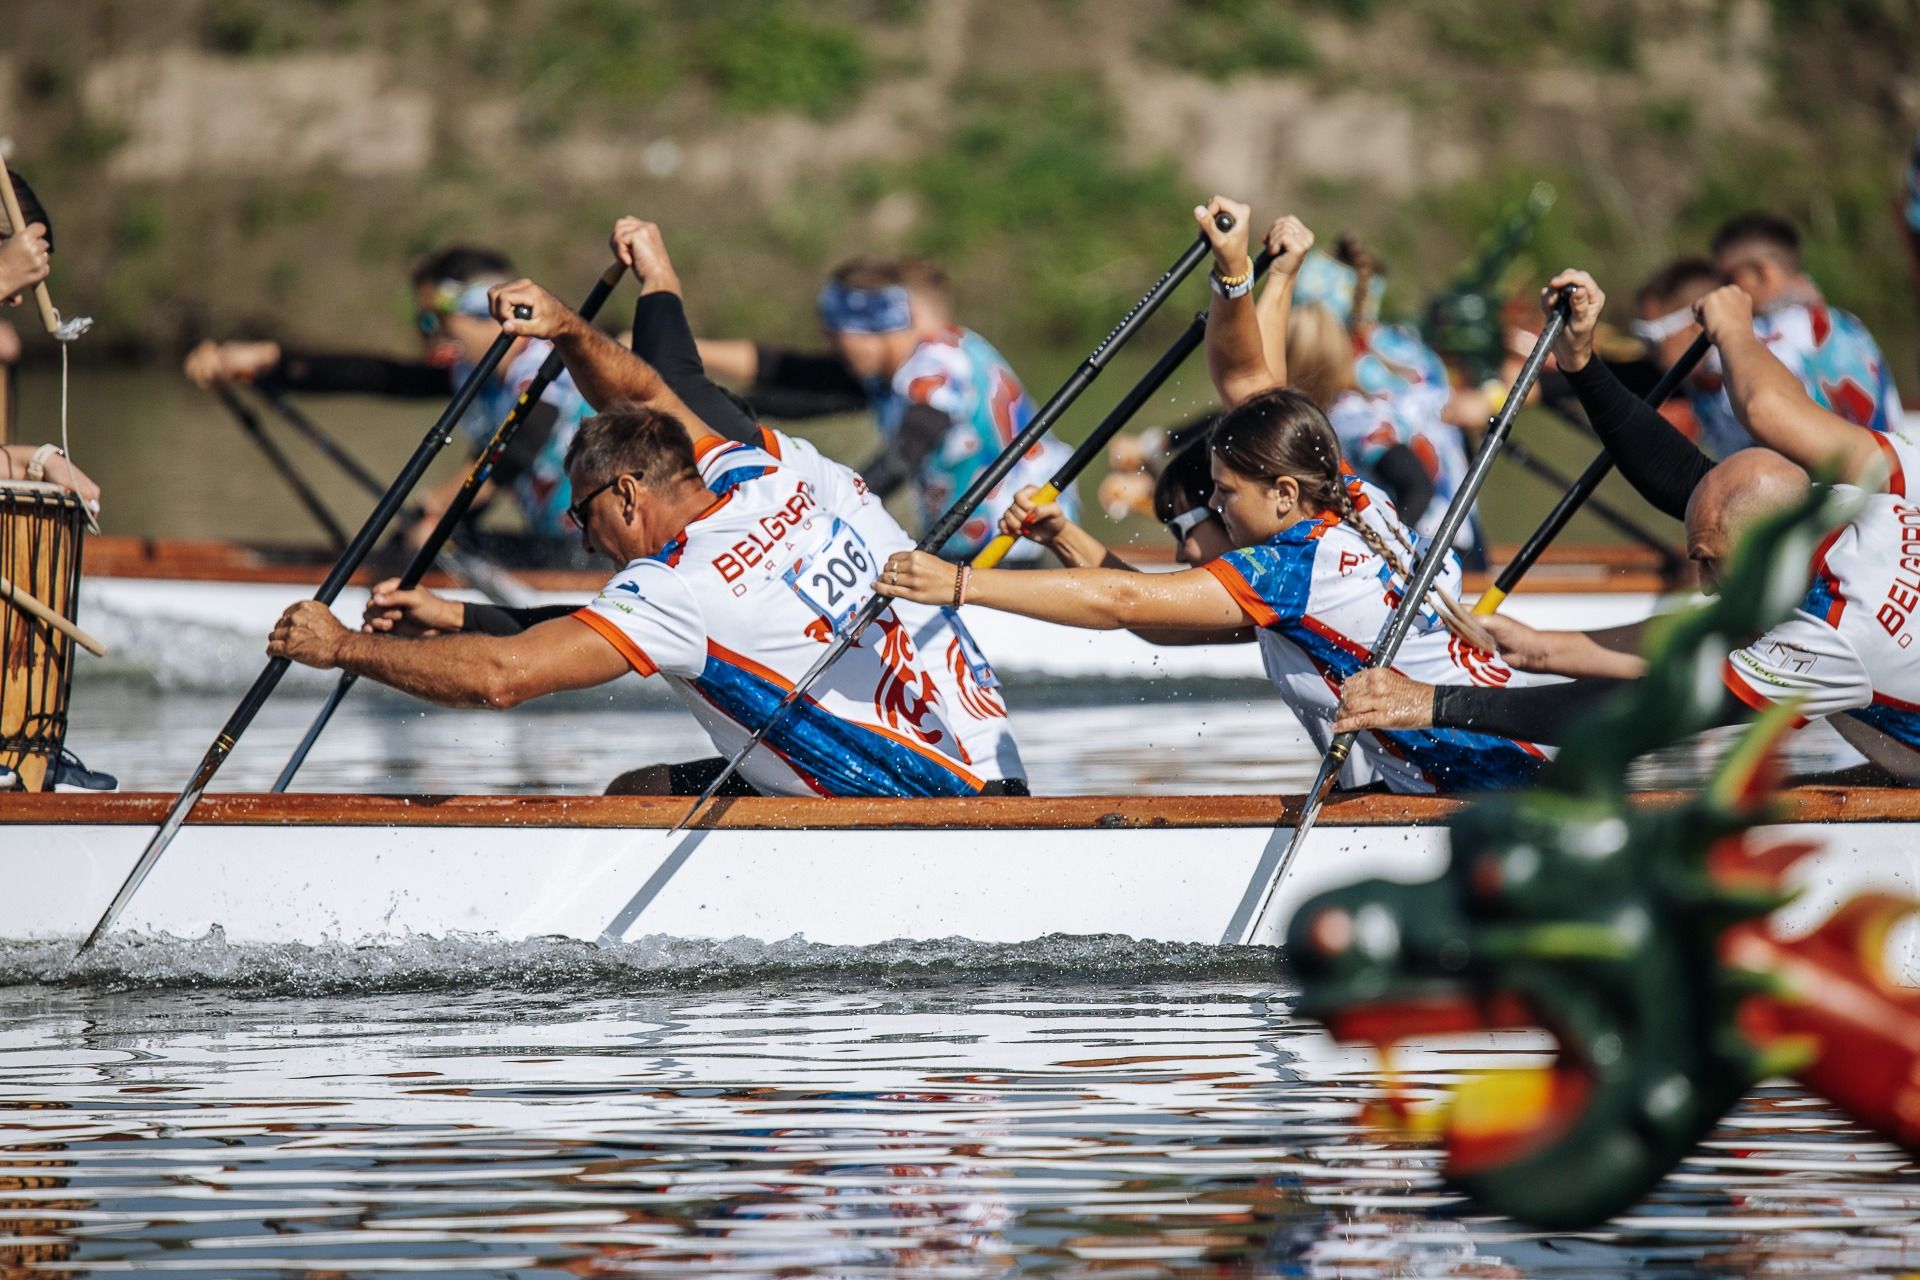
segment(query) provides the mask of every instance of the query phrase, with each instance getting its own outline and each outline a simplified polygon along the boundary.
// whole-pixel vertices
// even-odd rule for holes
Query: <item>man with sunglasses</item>
[[[585,421],[567,451],[566,466],[580,499],[571,507],[584,544],[622,566],[587,606],[504,635],[466,631],[416,639],[349,631],[317,601],[289,608],[273,632],[269,653],[317,667],[349,670],[443,705],[506,708],[540,695],[603,684],[629,672],[663,676],[711,736],[720,758],[628,774],[622,789],[696,794],[767,716],[870,595],[879,560],[906,540],[850,471],[784,464],[785,439],[769,432],[758,448],[717,435],[641,360],[598,333],[546,291],[524,280],[493,290],[497,315],[524,304],[533,318],[507,321],[510,332],[550,336],[608,410]],[[885,611],[865,638],[819,679],[742,768],[743,791],[792,796],[959,796],[1025,793],[1018,762],[969,752],[934,671],[946,656],[915,644],[935,611],[920,607]]]
[[[514,277],[513,264],[501,253],[478,246],[454,245],[435,252],[416,266],[411,276],[422,357],[409,361],[373,355],[298,351],[273,342],[202,342],[186,357],[185,373],[199,386],[223,382],[255,382],[284,391],[361,394],[439,400],[448,398],[500,332],[489,309],[488,290]],[[507,486],[531,534],[571,549],[573,531],[565,519],[570,497],[563,461],[566,447],[581,420],[591,411],[564,373],[551,384],[494,471],[490,485]],[[546,358],[548,344],[525,338],[514,345],[459,426],[477,455]],[[462,485],[465,475],[459,474],[420,495],[423,517],[408,533],[417,546]]]
[[[1902,410],[1886,359],[1860,319],[1827,303],[1804,270],[1799,233],[1790,221],[1773,214],[1753,211],[1728,220],[1713,237],[1711,251],[1722,282],[1740,287],[1753,301],[1756,334],[1780,362],[1798,378],[1816,405],[1855,425],[1883,432],[1901,425]],[[1689,395],[1701,426],[1700,444],[1712,457],[1723,458],[1755,442],[1736,415],[1723,388],[1716,354],[1701,378],[1690,384]]]

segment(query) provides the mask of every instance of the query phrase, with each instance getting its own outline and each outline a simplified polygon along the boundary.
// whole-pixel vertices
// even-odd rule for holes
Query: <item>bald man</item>
[[[1688,550],[1708,591],[1715,589],[1726,557],[1752,523],[1799,500],[1808,480],[1799,462],[1837,464],[1852,481],[1877,491],[1858,516],[1825,539],[1811,562],[1807,594],[1792,617],[1730,654],[1722,673],[1727,692],[1717,722],[1732,725],[1783,700],[1796,699],[1801,720],[1841,715],[1872,733],[1842,732],[1876,762],[1904,777],[1920,753],[1920,667],[1910,652],[1920,621],[1920,497],[1909,498],[1908,483],[1920,484],[1920,437],[1859,427],[1820,407],[1752,332],[1750,303],[1734,288],[1701,299],[1700,322],[1721,351],[1731,401],[1750,431],[1781,449],[1750,448],[1711,466],[1696,454],[1680,471],[1689,478],[1685,512]],[[1555,743],[1584,706],[1646,669],[1637,653],[1638,627],[1601,634],[1538,631],[1499,616],[1488,620],[1511,667],[1573,677],[1572,683],[1523,689],[1433,689],[1387,671],[1366,671],[1346,682],[1335,730],[1455,727]]]

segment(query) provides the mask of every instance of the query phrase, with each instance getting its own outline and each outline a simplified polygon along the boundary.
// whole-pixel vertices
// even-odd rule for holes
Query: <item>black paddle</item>
[[[1210,251],[1207,238],[1203,233],[1143,296],[1039,410],[987,469],[981,472],[945,514],[918,539],[917,550],[937,553],[1021,459],[1049,432],[1054,424]],[[893,602],[876,592],[746,741],[669,834],[683,830],[814,683]],[[1224,232],[1234,227],[1233,217],[1222,211],[1214,216],[1215,227]]]
[[[1472,613],[1483,616],[1494,613],[1543,553],[1611,472],[1615,464],[1610,454],[1603,449],[1563,496],[1475,605]],[[1705,355],[1712,344],[1703,332],[1644,396],[1645,403],[1657,409],[1668,399]]]
[[[335,552],[345,549],[348,539],[346,532],[276,443],[266,435],[257,414],[225,383],[215,383],[212,389],[246,435],[259,449],[302,504],[325,531]]]
[[[1082,472],[1104,451],[1110,441],[1139,411],[1204,341],[1208,314],[1204,309],[1196,315],[1191,324],[1080,444],[1049,481],[1033,496],[1036,507],[1055,500],[1072,486]],[[970,561],[974,569],[994,568],[1017,543],[1014,535],[999,534]],[[1275,255],[1264,248],[1253,262],[1252,271],[1256,281],[1266,273]]]
[[[506,418],[502,421],[472,466],[457,496],[442,514],[425,543],[415,553],[399,580],[402,591],[416,587],[444,548],[529,413],[564,367],[558,350],[550,352]],[[271,788],[274,793],[285,791],[336,711],[360,677],[344,672]],[[616,262],[597,280],[578,311],[588,321],[595,317],[621,278],[625,267]]]
[[[504,331],[494,340],[341,555],[312,599],[329,606],[360,566],[439,452],[450,440],[456,425],[516,339]],[[291,662],[284,657],[271,658],[227,721],[96,925],[79,947],[80,955],[91,948],[129,903],[248,726],[280,682]]]

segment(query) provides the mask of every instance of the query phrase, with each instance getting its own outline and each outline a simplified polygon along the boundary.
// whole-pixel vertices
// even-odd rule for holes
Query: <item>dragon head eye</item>
[[[1310,923],[1308,936],[1312,947],[1322,955],[1331,956],[1342,954],[1352,946],[1355,935],[1354,920],[1346,910],[1336,907],[1328,907],[1318,912]]]

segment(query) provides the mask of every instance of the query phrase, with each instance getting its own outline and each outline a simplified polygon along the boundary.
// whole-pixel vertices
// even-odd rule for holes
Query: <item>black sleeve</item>
[[[1634,396],[1601,359],[1593,358],[1581,370],[1567,375],[1594,429],[1625,478],[1653,506],[1676,519],[1683,519],[1688,498],[1713,465],[1712,460],[1643,400]]]
[[[490,476],[496,484],[510,484],[530,467],[550,441],[559,417],[558,408],[543,399],[531,409],[515,433]]]
[[[632,350],[657,370],[668,385],[709,428],[731,440],[759,443],[759,426],[726,392],[708,379],[680,296],[668,293],[644,294],[635,304]]]
[[[885,499],[917,475],[924,462],[941,443],[952,425],[950,416],[928,404],[910,404],[903,414],[900,426],[892,438],[858,470],[868,489]]]
[[[1535,743],[1553,745],[1562,743],[1570,726],[1577,727],[1581,715],[1629,681],[1590,676],[1562,683],[1513,688],[1494,688],[1466,685],[1443,685],[1434,687],[1433,727],[1468,730]],[[1740,723],[1753,713],[1729,692],[1723,692],[1721,705],[1711,727]]]
[[[869,407],[868,393],[839,357],[828,353],[803,353],[760,345],[758,351],[758,373],[748,396],[760,411],[772,418],[797,419],[861,411]]]
[[[516,635],[537,624],[576,613],[579,605],[563,605],[516,608],[469,602],[465,606],[463,627],[464,631],[494,636],[507,636]]]
[[[304,353],[284,350],[280,361],[259,380],[284,390],[314,393],[354,393],[413,398],[445,398],[454,390],[450,368],[419,361],[404,361],[369,355]]]
[[[1373,470],[1393,501],[1401,522],[1410,527],[1419,521],[1431,502],[1435,492],[1434,481],[1417,455],[1406,445],[1395,445],[1383,452],[1373,465]]]

